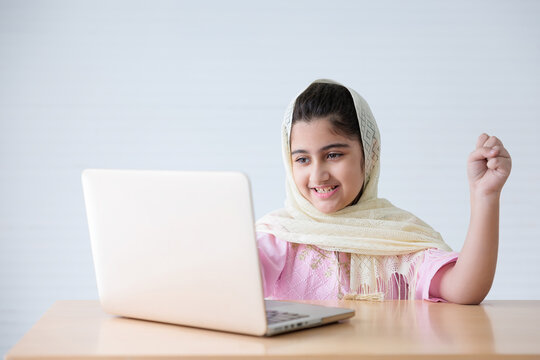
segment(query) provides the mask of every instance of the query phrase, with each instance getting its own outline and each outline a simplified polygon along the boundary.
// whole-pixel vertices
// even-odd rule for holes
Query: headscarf
[[[444,242],[440,234],[416,216],[393,205],[386,199],[378,198],[378,184],[380,165],[380,135],[377,125],[367,102],[353,89],[346,87],[352,96],[359,123],[364,155],[364,181],[362,193],[357,203],[330,214],[326,214],[318,210],[301,194],[294,181],[290,145],[290,138],[292,119],[296,97],[288,106],[283,119],[281,135],[282,139],[282,154],[286,172],[286,195],[285,208],[273,211],[257,221],[256,228],[258,232],[269,233],[280,239],[293,243],[314,245],[325,250],[351,253],[350,292],[344,298],[367,299],[382,299],[384,291],[384,283],[397,273],[405,277],[409,287],[409,298],[413,298],[417,265],[412,262],[404,268],[396,269],[385,269],[381,265],[381,256],[388,256],[418,253],[429,248],[435,248],[451,251],[450,247]],[[313,82],[343,85],[329,79],[320,79]]]

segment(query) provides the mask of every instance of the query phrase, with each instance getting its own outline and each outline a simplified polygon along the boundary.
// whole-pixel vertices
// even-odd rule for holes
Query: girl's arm
[[[470,189],[471,214],[469,227],[466,239],[457,262],[448,265],[439,270],[435,276],[433,284],[439,284],[431,287],[429,292],[435,297],[439,297],[451,302],[465,304],[479,304],[489,292],[493,281],[497,261],[499,226],[499,204],[502,188],[510,173],[511,167],[511,158],[501,141],[495,137],[482,134],[478,139],[475,151],[471,153],[468,159],[468,174]]]

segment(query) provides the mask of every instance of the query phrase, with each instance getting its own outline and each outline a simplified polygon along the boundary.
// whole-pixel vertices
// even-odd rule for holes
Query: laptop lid
[[[99,296],[103,310],[116,315],[262,336],[266,331],[266,316],[254,229],[254,219],[249,180],[244,174],[236,172],[197,172],[163,171],[111,170],[88,169],[83,172],[82,180]]]

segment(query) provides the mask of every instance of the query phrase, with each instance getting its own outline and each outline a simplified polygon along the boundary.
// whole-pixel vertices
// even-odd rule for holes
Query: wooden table
[[[92,359],[135,358],[156,359],[171,358],[194,359],[224,358],[231,359],[261,358],[286,359],[327,359],[354,358],[371,359],[466,358],[470,359],[503,358],[540,358],[540,301],[487,301],[478,306],[468,306],[417,301],[354,302],[350,301],[313,303],[350,307],[356,309],[356,317],[341,323],[268,338],[255,337],[117,317],[104,313],[97,301],[57,301],[34,326],[6,355],[6,359]]]

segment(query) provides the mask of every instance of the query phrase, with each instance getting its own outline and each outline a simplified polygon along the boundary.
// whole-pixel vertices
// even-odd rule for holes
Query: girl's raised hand
[[[477,139],[476,149],[468,156],[467,170],[471,193],[483,196],[495,195],[499,195],[511,171],[511,158],[508,152],[504,147],[501,141],[496,137],[484,133]]]

